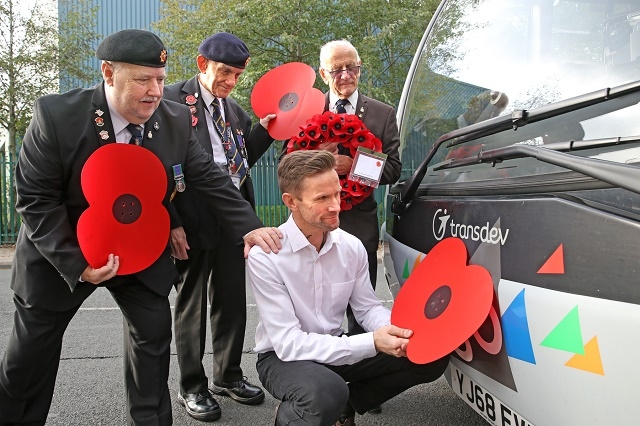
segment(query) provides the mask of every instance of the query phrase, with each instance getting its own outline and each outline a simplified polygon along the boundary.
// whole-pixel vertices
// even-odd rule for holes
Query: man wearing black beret
[[[262,389],[247,382],[240,367],[246,326],[246,303],[245,262],[241,248],[235,245],[224,223],[211,215],[204,207],[196,190],[188,189],[175,197],[175,205],[179,216],[171,221],[177,225],[171,232],[173,252],[181,279],[177,287],[174,317],[175,337],[180,374],[179,400],[190,416],[203,421],[213,420],[219,416],[219,407],[211,393],[228,396],[240,403],[252,405],[262,403],[265,397]],[[227,174],[243,198],[255,207],[254,191],[249,170],[273,142],[266,129],[268,123],[275,115],[268,115],[252,128],[250,116],[229,96],[249,61],[249,51],[244,42],[232,34],[221,32],[208,37],[200,44],[196,61],[199,73],[191,79],[167,86],[165,90],[165,97],[189,106],[198,140],[204,149],[213,156],[212,162]],[[208,298],[211,306],[210,315],[213,352],[213,372],[210,383],[202,364],[205,348]]]
[[[171,425],[172,417],[168,380],[171,336],[171,316],[168,294],[179,278],[170,256],[169,244],[157,260],[140,272],[117,276],[120,265],[119,253],[109,253],[104,266],[95,269],[89,265],[80,248],[76,231],[80,215],[89,207],[81,186],[81,172],[86,161],[94,152],[106,144],[134,142],[153,153],[160,161],[169,179],[163,204],[166,208],[177,185],[173,178],[173,166],[182,165],[184,185],[198,189],[203,205],[222,223],[235,244],[249,246],[256,243],[266,250],[278,251],[281,233],[271,228],[264,228],[249,204],[238,193],[226,174],[212,164],[209,156],[199,145],[191,125],[189,108],[162,99],[167,51],[160,39],[149,31],[124,30],[104,38],[95,55],[102,60],[101,70],[104,81],[91,89],[78,89],[62,94],[47,95],[36,101],[32,120],[26,132],[16,169],[17,210],[23,218],[12,268],[11,288],[14,292],[14,325],[0,368],[0,424],[45,425],[54,392],[64,333],[69,323],[84,301],[99,286],[106,287],[122,311],[124,319],[124,363],[128,425]]]

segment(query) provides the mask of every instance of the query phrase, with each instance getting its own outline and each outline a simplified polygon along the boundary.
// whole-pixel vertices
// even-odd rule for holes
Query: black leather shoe
[[[216,395],[228,396],[240,403],[250,405],[256,405],[261,403],[264,401],[265,397],[263,390],[259,387],[252,385],[244,377],[242,380],[231,382],[225,382],[217,383],[214,381],[210,382],[209,386],[209,390]]]
[[[209,392],[197,392],[199,393],[187,394],[178,393],[178,400],[185,408],[188,415],[198,420],[208,422],[215,421],[221,417],[221,410],[219,405]]]

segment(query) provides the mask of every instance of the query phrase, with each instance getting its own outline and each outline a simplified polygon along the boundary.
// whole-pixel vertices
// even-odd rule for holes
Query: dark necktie
[[[346,99],[339,99],[336,103],[336,112],[339,113],[345,113],[347,112],[345,107],[351,103]]]
[[[223,147],[228,161],[228,168],[231,175],[238,175],[241,185],[243,184],[246,178],[246,170],[243,158],[236,146],[234,139],[229,134],[229,130],[223,120],[222,117],[220,101],[217,97],[215,97],[211,104],[212,105],[211,114],[216,129],[221,138]]]
[[[141,126],[139,125],[131,124],[130,122],[130,124],[126,126],[127,130],[131,133],[132,136],[129,142],[129,144],[134,144],[139,146],[143,143],[142,142],[143,139]]]

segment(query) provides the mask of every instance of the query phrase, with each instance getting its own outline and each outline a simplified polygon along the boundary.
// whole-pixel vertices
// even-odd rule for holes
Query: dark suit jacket
[[[395,109],[390,106],[372,98],[366,97],[359,92],[356,108],[356,113],[372,133],[382,141],[382,152],[388,155],[381,178],[380,185],[393,184],[399,179],[401,172],[401,164],[398,151],[400,143]],[[377,216],[377,205],[372,191],[371,195],[351,209],[340,213],[340,228],[358,237],[363,243],[368,252],[373,252],[377,250],[379,239],[379,226]],[[329,110],[329,95],[328,92],[325,96],[325,111]],[[349,155],[348,149],[343,154]]]
[[[13,266],[11,286],[15,293],[29,304],[53,310],[66,310],[79,305],[96,287],[92,284],[77,281],[88,264],[81,253],[76,236],[76,226],[81,213],[89,206],[81,190],[80,178],[82,167],[91,154],[104,144],[116,142],[103,84],[90,89],[78,89],[59,95],[48,95],[36,100],[33,118],[25,134],[16,171],[17,207],[23,222],[18,238]],[[164,99],[146,124],[143,146],[151,151],[161,160],[167,175],[168,187],[162,204],[168,206],[175,184],[171,165],[182,164],[187,187],[197,189],[203,202],[240,245],[244,234],[262,226],[249,203],[242,199],[226,174],[213,164],[210,157],[201,147],[192,129],[189,108]],[[168,243],[167,249],[154,264],[135,275],[146,286],[160,295],[167,295],[179,277],[170,256]],[[95,120],[101,110],[104,124],[99,127]],[[104,284],[118,283],[117,276]],[[105,141],[100,136],[100,132],[107,132]],[[147,137],[148,132],[152,132],[152,138]]]
[[[176,195],[174,202],[177,212],[177,216],[172,216],[172,227],[183,226],[191,249],[212,249],[215,245],[220,233],[220,222],[209,214],[196,191],[188,189],[184,192]],[[243,135],[248,159],[249,167],[253,166],[269,147],[274,140],[263,126],[258,123],[251,129],[251,120],[247,113],[232,99],[227,96],[225,112],[226,121],[230,123],[236,144],[239,148],[236,136],[239,131]],[[197,99],[195,116],[198,120],[194,130],[201,145],[209,154],[213,154],[210,135],[207,126],[206,117],[209,113],[200,93],[200,88],[197,75],[189,80],[173,84],[165,87],[165,98],[184,104],[187,95],[195,95]],[[240,189],[242,195],[255,209],[255,200],[253,184],[251,179],[248,175]]]

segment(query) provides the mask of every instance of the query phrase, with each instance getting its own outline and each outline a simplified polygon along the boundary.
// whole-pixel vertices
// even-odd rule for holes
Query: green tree
[[[417,47],[432,15],[438,4],[438,0],[415,1],[393,0],[282,0],[275,2],[265,2],[258,0],[236,0],[204,2],[192,0],[164,0],[160,20],[155,25],[172,52],[168,82],[172,82],[190,77],[196,73],[195,60],[199,43],[207,36],[217,31],[231,32],[245,41],[251,52],[251,61],[233,95],[244,107],[248,107],[251,88],[263,74],[277,65],[294,61],[303,62],[318,69],[320,46],[333,39],[347,39],[355,45],[364,63],[361,84],[363,91],[394,106],[398,104],[406,76]],[[326,91],[326,87],[318,76],[315,87]]]
[[[0,87],[0,125],[9,132],[8,152],[16,156],[18,137],[24,134],[32,113],[33,102],[40,96],[57,91],[59,86],[58,73],[62,65],[67,76],[81,78],[88,72],[82,64],[86,57],[87,47],[96,37],[92,27],[95,15],[95,9],[82,9],[87,0],[60,0],[59,8],[64,8],[66,4],[70,12],[65,20],[61,21],[59,29],[57,12],[50,2],[49,7],[43,6],[42,2],[35,1],[31,10],[26,11],[17,0],[0,0]],[[83,13],[73,13],[77,6]]]

